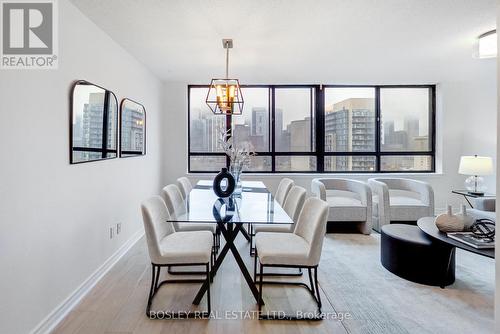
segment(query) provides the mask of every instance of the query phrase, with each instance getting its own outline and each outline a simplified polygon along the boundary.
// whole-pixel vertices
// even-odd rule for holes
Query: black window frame
[[[436,169],[436,84],[398,85],[344,85],[292,84],[280,84],[276,85],[241,85],[241,88],[269,88],[269,104],[268,108],[269,118],[269,152],[256,152],[258,156],[271,156],[271,171],[246,171],[244,173],[261,174],[383,174],[426,173],[435,173]],[[325,113],[324,88],[374,88],[375,92],[375,152],[325,152]],[[381,151],[381,121],[380,88],[425,88],[429,90],[430,151]],[[311,142],[314,142],[314,150],[310,152],[275,152],[275,89],[282,88],[311,88],[311,123],[315,130],[311,132]],[[376,170],[372,171],[324,171],[324,159],[331,156],[371,156],[375,157]],[[431,168],[427,170],[381,170],[381,158],[388,156],[431,156]],[[191,152],[191,119],[190,100],[192,88],[209,88],[209,85],[189,84],[187,88],[188,138],[188,173],[215,173],[215,171],[205,170],[191,170],[191,158],[199,156],[226,156],[226,167],[229,167],[229,158],[222,152]],[[276,158],[280,156],[314,156],[316,160],[316,170],[292,171],[276,171]],[[217,117],[226,117],[226,130],[231,127],[231,115],[222,115]]]

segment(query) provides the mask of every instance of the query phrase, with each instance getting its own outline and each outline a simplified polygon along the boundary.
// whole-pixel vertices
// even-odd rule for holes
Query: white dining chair
[[[300,213],[293,233],[267,232],[258,233],[255,238],[256,240],[256,250],[254,266],[254,281],[259,275],[259,300],[262,300],[263,288],[264,284],[276,284],[298,285],[306,288],[313,297],[318,307],[318,313],[311,317],[305,317],[310,320],[317,320],[322,319],[321,310],[321,300],[317,275],[317,271],[321,255],[323,242],[325,236],[328,211],[328,204],[323,200],[316,198],[308,198],[305,203]],[[296,268],[308,268],[310,288],[306,283],[297,282],[263,281],[264,271],[265,267]],[[258,307],[260,319],[282,319],[290,320],[305,319],[300,317],[289,315],[284,316],[281,314],[262,315],[262,306],[260,302]],[[260,268],[259,273],[257,273],[257,263]]]
[[[193,188],[191,183],[187,177],[181,177],[177,179],[177,186],[178,186],[181,193],[183,199],[186,200],[188,195],[192,189]]]
[[[162,189],[162,197],[171,216],[174,216],[181,213],[185,210],[185,202],[177,185],[173,184],[169,184]],[[173,224],[175,231],[181,231],[185,232],[190,231],[208,231],[212,233],[213,237],[213,262],[220,247],[220,233],[218,233],[217,224],[201,223],[197,224],[189,223],[183,223],[175,222]],[[172,271],[169,267],[168,272],[171,274],[202,274],[202,272],[196,272],[192,271],[188,272],[178,272]]]
[[[274,197],[277,202],[283,207],[286,197],[294,184],[294,181],[288,178],[283,178],[280,182],[277,189]]]
[[[306,195],[307,191],[303,187],[297,186],[292,186],[291,190],[289,191],[284,203],[283,208],[284,210],[294,223],[294,224],[255,224],[255,234],[262,232],[293,232],[295,228],[295,223],[297,221],[299,214],[303,207],[304,203],[306,199]]]
[[[283,208],[287,214],[292,220],[294,224],[258,224],[254,225],[254,230],[256,235],[260,232],[276,232],[289,233],[293,232],[295,228],[295,224],[302,209],[306,199],[306,195],[307,191],[303,187],[297,186],[293,186],[289,192],[284,203]],[[302,276],[302,271],[299,267],[299,273],[282,273],[278,274],[272,273],[268,273],[267,276]],[[256,248],[251,244],[252,249],[251,250],[251,254],[254,254]]]
[[[294,185],[294,181],[288,178],[283,178],[280,182],[274,196],[275,201],[280,205],[283,206],[285,202],[287,196],[289,192]],[[253,256],[254,252],[253,241],[255,234],[254,226],[252,224],[248,224],[247,228],[249,237],[250,247],[250,255]]]
[[[181,192],[178,186],[174,184],[169,184],[162,189],[162,197],[166,205],[168,210],[171,215],[177,215],[182,213],[185,209],[185,201],[182,196]],[[176,231],[192,231],[205,230],[210,232],[215,233],[216,228],[216,224],[202,224],[180,223],[174,223],[174,227]]]
[[[317,178],[312,180],[311,185],[311,191],[317,197],[325,201],[329,204],[329,214],[328,221],[332,223],[343,223],[348,222],[355,225],[364,234],[370,234],[372,229],[372,192],[369,186],[363,182],[355,180],[338,178]]]
[[[207,296],[207,312],[202,312],[201,317],[209,317],[211,312],[210,295],[210,264],[212,249],[212,236],[210,232],[204,231],[176,232],[172,224],[166,222],[170,217],[166,205],[160,196],[154,196],[142,202],[141,207],[149,255],[152,266],[152,274],[151,285],[146,310],[146,315],[151,318],[154,318],[154,312],[150,312],[153,299],[161,286],[167,283],[208,283]],[[169,267],[192,266],[205,266],[205,271],[206,279],[173,280],[167,279],[159,282],[161,267]],[[189,312],[172,312],[163,318],[193,317],[195,313]]]

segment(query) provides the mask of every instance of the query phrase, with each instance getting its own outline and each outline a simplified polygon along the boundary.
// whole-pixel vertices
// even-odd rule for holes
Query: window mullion
[[[375,148],[376,160],[375,158],[376,164],[376,172],[380,172],[381,170],[381,156],[380,152],[381,140],[381,121],[380,98],[380,87],[376,85],[375,90],[375,120],[376,124],[375,129]]]
[[[271,114],[271,129],[272,127],[271,136],[271,170],[273,173],[276,172],[276,157],[275,152],[276,154],[275,135],[276,130],[275,125],[275,88],[274,86],[270,86],[270,101],[269,99]]]
[[[325,108],[324,89],[320,86],[316,86],[316,97],[315,95],[316,103],[315,117],[316,137],[316,146],[315,144],[316,152],[316,158],[317,172],[322,173],[324,172],[324,168],[325,138],[325,116],[324,112]]]

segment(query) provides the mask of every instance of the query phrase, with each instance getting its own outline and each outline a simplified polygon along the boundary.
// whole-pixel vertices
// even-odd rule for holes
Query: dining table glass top
[[[213,192],[211,180],[200,180],[188,195],[185,202],[179,207],[175,208],[175,212],[168,221],[172,222],[193,223],[215,223],[219,222],[232,223],[267,224],[294,224],[291,219],[262,182],[258,181],[243,181],[241,195],[233,195],[227,198],[220,198]]]

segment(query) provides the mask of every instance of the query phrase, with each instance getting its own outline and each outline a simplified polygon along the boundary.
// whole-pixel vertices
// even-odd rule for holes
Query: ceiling
[[[230,55],[230,77],[237,77],[244,83],[434,83],[445,79],[467,76],[484,63],[496,61],[472,59],[472,46],[477,36],[496,27],[496,0],[301,0],[233,0],[229,1],[213,0],[72,0],[79,9],[162,80],[196,83],[206,83],[213,77],[223,77],[225,56],[221,38],[234,38],[234,47]]]

